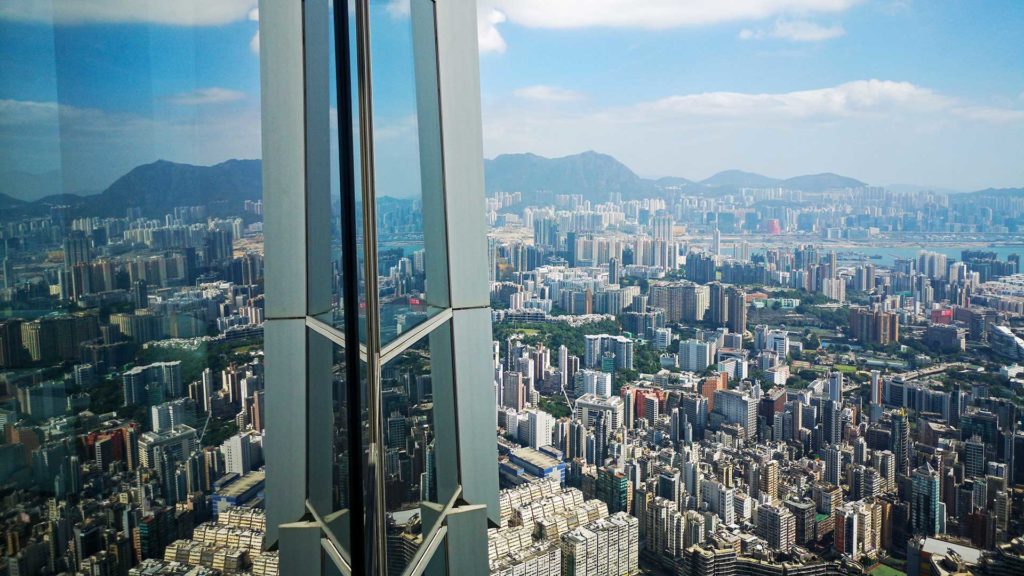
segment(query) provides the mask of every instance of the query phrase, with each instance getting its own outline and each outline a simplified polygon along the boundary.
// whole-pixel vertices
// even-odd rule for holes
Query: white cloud
[[[906,113],[926,113],[950,107],[953,100],[907,82],[884,81],[871,79],[846,83],[833,87],[784,93],[761,93],[713,92],[674,96],[636,105],[634,111],[666,113],[683,117],[699,116],[744,118],[752,115],[795,118],[830,118],[879,113],[899,109]]]
[[[478,6],[478,35],[479,51],[483,53],[504,53],[507,48],[506,42],[498,30],[497,25],[506,21],[506,16],[501,11],[494,9],[488,9],[484,6]]]
[[[478,10],[481,51],[504,52],[506,44],[497,25],[505,21],[530,28],[565,29],[592,27],[648,29],[656,30],[758,20],[787,15],[835,14],[845,11],[863,0],[688,0],[480,0]],[[495,11],[502,17],[499,21],[494,19]]]
[[[515,90],[514,95],[527,100],[553,102],[568,102],[581,100],[584,97],[582,93],[567,89],[553,86],[543,85],[534,85]]]
[[[995,123],[996,124],[1003,123],[1024,122],[1024,109],[1017,109],[988,106],[972,106],[971,105],[958,107],[953,109],[953,114],[966,119],[979,122]]]
[[[53,118],[58,114],[59,108],[57,104],[53,102],[21,101],[9,99],[0,99],[0,126],[11,126],[32,125]]]
[[[260,34],[258,28],[249,43],[250,51],[259,56],[260,44]],[[248,20],[258,22],[259,20],[259,7],[251,9],[248,15]]]
[[[411,12],[411,8],[409,0],[390,0],[385,8],[391,16],[396,18],[408,16]]]
[[[241,100],[245,98],[245,94],[239,91],[231,90],[219,87],[212,87],[198,89],[191,92],[174,95],[169,99],[172,103],[182,105],[199,105],[216,104]]]
[[[761,19],[791,13],[838,13],[856,4],[861,0],[735,0],[727,2],[720,0],[692,0],[683,2],[678,0],[563,0],[555,2],[548,0],[484,0],[483,4],[490,4],[503,12],[511,22],[535,28],[564,28],[601,27],[663,29]]]
[[[17,21],[51,23],[70,25],[105,23],[142,23],[187,26],[216,26],[246,20],[249,14],[258,5],[258,0],[55,0],[48,1],[33,0],[3,0],[0,4],[0,19]]]
[[[593,149],[612,154],[641,174],[699,177],[724,169],[739,167],[771,174],[790,175],[827,171],[845,173],[872,183],[897,182],[945,182],[949,188],[976,189],[992,185],[1020,185],[1024,180],[1024,166],[1018,161],[1024,154],[1024,105],[1002,107],[978,105],[907,82],[862,80],[817,89],[776,93],[713,92],[678,95],[633,105],[602,108],[591,102],[572,107],[549,108],[517,98],[484,100],[484,151],[489,157],[506,152],[532,152],[552,157]]]
[[[745,29],[740,32],[739,37],[743,40],[772,38],[781,39],[797,42],[819,42],[843,36],[846,32],[841,24],[834,24],[828,27],[806,20],[780,20],[776,21],[773,28],[769,31]]]

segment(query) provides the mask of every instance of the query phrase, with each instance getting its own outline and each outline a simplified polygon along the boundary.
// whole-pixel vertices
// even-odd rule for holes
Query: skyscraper
[[[825,467],[825,481],[829,483],[837,486],[841,484],[842,470],[842,452],[838,446],[833,445],[826,448],[824,453]]]
[[[745,431],[747,438],[757,438],[757,408],[758,400],[745,393],[738,390],[715,390],[714,395],[714,406],[713,413],[710,417],[713,423],[719,417],[722,422],[737,424]]]
[[[745,292],[735,287],[729,287],[726,292],[728,303],[728,316],[726,324],[730,332],[742,334],[746,331],[747,308],[746,303],[746,296]]]
[[[870,389],[869,404],[881,405],[883,401],[882,394],[882,381],[880,373],[878,370],[872,370],[870,376]]]
[[[895,471],[897,476],[908,476],[910,471],[910,454],[911,444],[909,423],[905,409],[901,408],[892,412],[891,416],[892,430],[891,440],[892,442],[891,450],[894,454],[896,470]]]
[[[911,525],[914,532],[930,536],[944,532],[945,526],[945,506],[940,499],[940,476],[929,464],[915,470],[912,476]]]
[[[727,296],[727,288],[719,282],[713,282],[708,284],[709,294],[708,320],[715,326],[725,326],[730,319],[729,313],[730,311],[729,300]]]
[[[780,505],[764,504],[758,508],[758,530],[761,536],[767,540],[769,546],[774,550],[787,551],[796,543],[796,519],[790,510]]]
[[[843,428],[841,403],[830,399],[825,401],[822,410],[823,439],[828,444],[835,444],[841,442]]]

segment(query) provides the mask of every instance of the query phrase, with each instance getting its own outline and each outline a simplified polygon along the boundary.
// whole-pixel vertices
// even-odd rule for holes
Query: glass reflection
[[[446,271],[444,266],[443,197],[441,187],[440,142],[437,100],[436,55],[433,49],[433,8],[430,0],[401,0],[396,2],[372,2],[370,7],[371,55],[373,70],[373,123],[378,271],[378,292],[380,300],[380,338],[383,345],[422,322],[447,305]],[[428,252],[437,254],[430,259]]]
[[[432,369],[432,360],[443,364],[448,353],[445,339],[451,336],[446,323],[385,364],[381,371],[381,403],[384,461],[383,471],[387,536],[388,574],[400,574],[411,561],[432,527],[439,501],[437,467],[437,455],[441,447],[435,433],[433,391],[442,373]]]

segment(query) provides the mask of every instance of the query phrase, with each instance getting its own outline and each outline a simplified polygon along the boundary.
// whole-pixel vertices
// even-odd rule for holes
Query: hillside
[[[611,156],[590,151],[579,154],[557,158],[547,158],[533,154],[507,154],[485,161],[486,189],[489,193],[498,191],[521,192],[532,200],[538,193],[561,194],[582,194],[591,200],[606,201],[611,193],[618,193],[625,197],[633,197],[657,192],[656,186],[650,181],[642,179],[626,166]]]

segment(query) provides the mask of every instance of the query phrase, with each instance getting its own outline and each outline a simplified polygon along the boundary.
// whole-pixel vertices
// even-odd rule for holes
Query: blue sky
[[[481,66],[487,155],[525,150],[555,156],[591,149],[612,154],[643,175],[703,178],[723,169],[740,168],[782,177],[824,171],[844,173],[878,185],[904,183],[956,189],[1021,185],[1024,180],[1024,9],[1021,1],[915,2],[833,0],[788,0],[753,2],[595,1],[492,0],[483,9]]]
[[[614,155],[642,175],[704,178],[721,169],[740,168],[780,177],[833,170],[879,185],[902,183],[957,189],[1024,185],[1024,3],[1017,1],[755,0],[479,0],[485,155],[513,152],[565,155],[591,149]],[[202,164],[259,156],[259,75],[256,0],[179,0],[173,3],[132,0],[5,0],[0,7],[0,171],[60,172],[66,191],[99,190],[134,166],[160,158]],[[380,58],[396,63],[379,92],[378,127],[396,149],[415,150],[409,68],[398,55],[406,44],[407,18],[381,0],[375,38],[395,38],[393,44],[380,43]],[[412,185],[401,178],[383,183],[397,196]],[[400,164],[403,151],[386,160]]]

